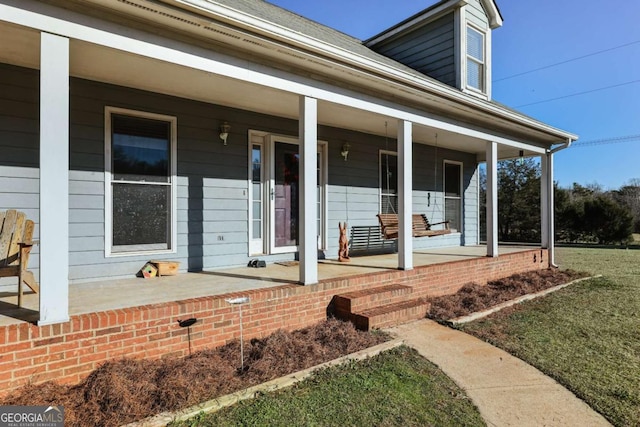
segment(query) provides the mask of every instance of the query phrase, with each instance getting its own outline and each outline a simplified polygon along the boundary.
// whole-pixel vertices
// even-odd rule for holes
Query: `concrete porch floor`
[[[71,284],[69,288],[69,316],[87,313],[203,297],[298,283],[299,269],[297,262],[269,264],[264,268],[256,268],[244,267],[182,274],[149,279],[131,278]],[[384,254],[380,255],[351,257],[351,263],[343,263],[333,260],[320,260],[318,268],[319,281],[324,281],[397,268],[397,254]],[[32,293],[24,294],[23,308],[16,307],[17,299],[16,292],[0,292],[0,326],[28,321],[35,322],[38,318],[39,296]],[[414,267],[451,262],[471,258],[484,257],[486,253],[486,246],[466,246],[413,251]],[[499,253],[505,254],[535,249],[531,246],[510,246],[500,246]]]

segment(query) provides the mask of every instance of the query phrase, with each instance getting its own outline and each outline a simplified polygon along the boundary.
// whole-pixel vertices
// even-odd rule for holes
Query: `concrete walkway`
[[[390,329],[390,332],[405,340],[406,344],[416,349],[421,354],[436,365],[462,388],[477,406],[486,423],[490,426],[591,426],[611,426],[608,422],[585,403],[555,381],[521,360],[468,334],[442,326],[430,320],[422,320]]]

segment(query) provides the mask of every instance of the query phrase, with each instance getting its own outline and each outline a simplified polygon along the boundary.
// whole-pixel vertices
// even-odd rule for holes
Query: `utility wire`
[[[553,98],[548,99],[534,102],[520,105],[519,105],[514,108],[520,108],[558,100],[577,96],[596,92],[610,89],[628,85],[639,83],[640,79],[632,81],[618,84],[604,87],[575,93]]]
[[[537,68],[493,80],[493,83],[495,83],[510,79],[532,73],[554,67],[568,63],[604,53],[625,47],[640,43],[640,39],[632,42],[610,48],[598,51],[577,57],[569,59]]]
[[[619,143],[640,140],[640,134],[636,135],[631,135],[616,137],[606,138],[594,140],[586,141],[578,141],[572,144],[571,147],[579,148],[598,145]]]

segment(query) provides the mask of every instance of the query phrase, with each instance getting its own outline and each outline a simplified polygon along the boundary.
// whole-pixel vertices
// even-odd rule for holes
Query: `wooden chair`
[[[18,306],[22,307],[23,287],[23,283],[27,285],[30,289],[37,293],[39,292],[39,287],[32,272],[27,269],[29,257],[33,245],[38,243],[32,240],[34,228],[34,221],[26,219],[25,213],[14,210],[9,210],[5,211],[0,211],[0,277],[18,277]]]
[[[424,214],[412,214],[412,233],[413,237],[432,237],[451,233],[449,225],[449,221],[445,221],[431,224]],[[377,216],[381,227],[382,233],[385,239],[395,239],[398,237],[399,227],[398,214],[378,214]],[[444,225],[444,229],[434,230],[431,227],[435,225]]]

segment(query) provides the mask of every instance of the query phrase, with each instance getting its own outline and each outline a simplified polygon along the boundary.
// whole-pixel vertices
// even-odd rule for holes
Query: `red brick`
[[[55,362],[47,363],[46,368],[47,366],[47,371],[58,370],[61,372],[62,368],[66,368],[74,366],[77,366],[78,362],[78,358],[70,358],[68,359],[63,359]]]
[[[118,333],[122,331],[122,327],[120,326],[114,326],[108,328],[99,330],[95,332],[95,337],[106,335]]]
[[[76,365],[64,369],[63,372],[64,376],[72,376],[78,374],[78,375],[90,373],[92,369],[90,368],[86,365]]]
[[[82,355],[79,358],[79,365],[81,365],[94,362],[99,362],[106,361],[107,359],[107,352],[105,351],[103,352],[99,352]]]
[[[56,337],[47,338],[38,340],[34,342],[34,346],[38,347],[39,346],[46,346],[62,342],[64,340],[64,336],[54,336]]]
[[[48,355],[50,354],[35,357],[32,359],[32,363],[36,366],[39,366],[53,361],[62,360],[64,359],[64,353],[56,353],[58,354]]]
[[[29,366],[24,368],[12,370],[14,379],[21,378],[30,378],[32,377],[39,372],[41,372],[45,370],[44,364],[39,366]]]

